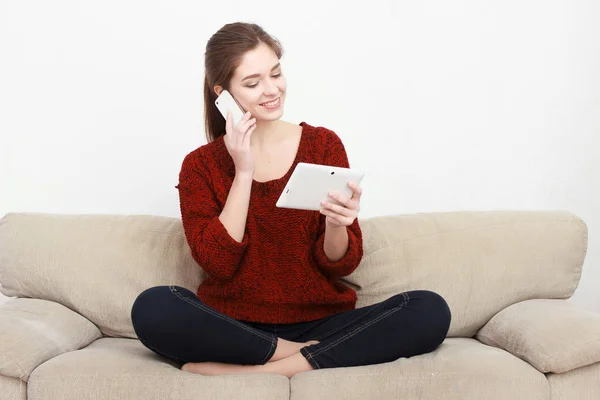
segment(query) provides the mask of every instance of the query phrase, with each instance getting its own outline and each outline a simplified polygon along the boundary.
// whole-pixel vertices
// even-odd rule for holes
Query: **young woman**
[[[279,42],[255,24],[233,23],[224,26],[210,38],[206,48],[204,94],[207,143],[188,154],[183,161],[178,184],[183,227],[193,257],[207,274],[196,294],[179,286],[155,286],[140,294],[133,305],[131,315],[134,328],[141,342],[156,353],[181,363],[184,371],[208,375],[239,373],[272,372],[288,376],[313,369],[354,366],[383,363],[432,351],[445,339],[452,315],[442,296],[430,291],[418,290],[398,294],[371,306],[356,309],[356,292],[338,280],[356,270],[363,255],[362,233],[357,219],[362,191],[358,184],[349,183],[353,193],[350,198],[332,192],[331,197],[342,205],[323,201],[321,212],[276,208],[275,203],[297,163],[302,162],[348,167],[349,163],[343,143],[333,131],[303,122],[298,125],[280,120],[288,91],[281,64],[282,48]],[[225,121],[214,104],[215,99],[226,88],[247,113],[235,127],[230,114]]]

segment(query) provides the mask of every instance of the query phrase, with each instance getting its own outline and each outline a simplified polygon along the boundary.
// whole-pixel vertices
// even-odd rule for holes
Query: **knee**
[[[147,289],[138,295],[133,304],[131,310],[131,319],[134,330],[138,336],[145,336],[144,333],[161,322],[160,320],[165,316],[161,312],[167,301],[166,296],[172,296],[169,286],[156,286]]]
[[[451,322],[451,311],[446,301],[442,296],[435,292],[427,290],[416,291],[415,295],[419,300],[419,310],[426,318],[428,330],[436,343],[436,347],[443,342],[447,335]]]
[[[404,308],[412,311],[411,326],[419,331],[420,336],[426,346],[435,348],[444,341],[448,332],[451,321],[451,311],[446,301],[442,296],[435,292],[427,290],[413,290],[396,295],[388,300],[397,307]],[[400,329],[406,329],[404,320]]]

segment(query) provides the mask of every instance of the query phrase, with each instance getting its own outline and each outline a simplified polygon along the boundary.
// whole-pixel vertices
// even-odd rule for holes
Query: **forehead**
[[[248,75],[259,73],[268,73],[279,61],[276,55],[271,48],[266,45],[261,43],[257,48],[247,52],[243,57],[239,65],[234,74],[235,77],[242,78]]]

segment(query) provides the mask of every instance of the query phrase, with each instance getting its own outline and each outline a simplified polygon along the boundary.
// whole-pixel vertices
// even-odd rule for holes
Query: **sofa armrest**
[[[98,328],[87,319],[62,305],[54,302],[36,299],[18,298],[8,300],[0,306],[0,374],[5,376],[18,378],[26,382],[31,372],[38,366],[46,361],[63,353],[79,349],[86,346],[102,336]]]
[[[525,301],[511,305],[498,313],[476,334],[476,339],[488,345],[500,348],[526,361],[543,373],[560,373],[595,363],[600,361],[600,314],[580,309],[569,302],[564,300],[537,299]]]

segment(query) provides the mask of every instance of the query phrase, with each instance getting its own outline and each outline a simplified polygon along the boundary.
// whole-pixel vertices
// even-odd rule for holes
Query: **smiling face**
[[[256,48],[246,53],[243,57],[240,64],[233,74],[229,87],[229,91],[245,111],[249,111],[257,121],[273,121],[282,117],[287,84],[282,72],[278,57],[268,45],[262,43]],[[220,88],[215,87],[215,92],[220,93]]]

